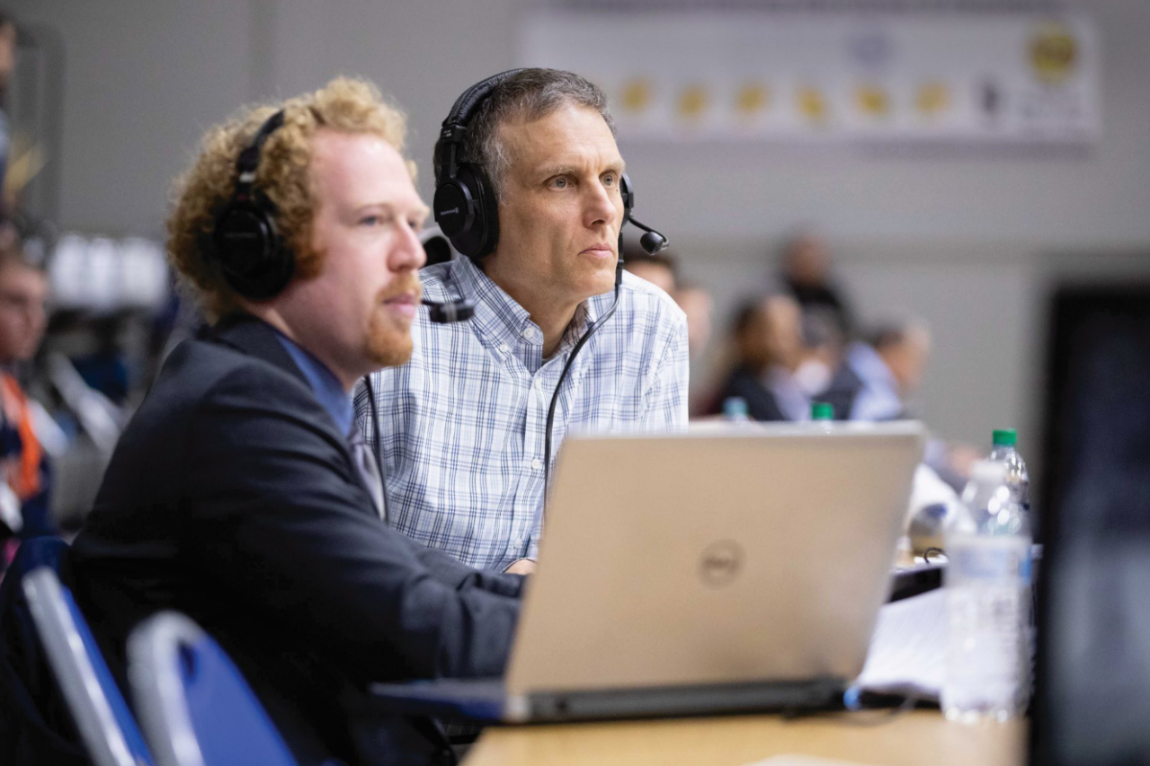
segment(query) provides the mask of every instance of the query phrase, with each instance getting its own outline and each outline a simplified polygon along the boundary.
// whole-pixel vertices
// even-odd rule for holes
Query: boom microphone
[[[465,300],[453,301],[440,303],[429,300],[422,300],[422,304],[429,307],[429,318],[433,323],[444,324],[470,320],[474,313],[474,304]]]
[[[665,249],[669,244],[668,239],[659,232],[643,224],[630,216],[629,222],[645,232],[640,239],[640,246],[650,255],[654,255]]]

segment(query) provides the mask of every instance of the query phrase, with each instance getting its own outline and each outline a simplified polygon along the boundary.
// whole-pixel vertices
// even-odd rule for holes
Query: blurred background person
[[[833,405],[838,419],[870,422],[921,417],[921,413],[916,412],[912,400],[924,376],[931,350],[931,333],[925,322],[916,318],[885,324],[871,334],[869,342],[855,342],[848,347],[844,360],[829,387],[818,398]],[[963,443],[951,443],[939,438],[930,438],[927,443],[923,462],[928,466],[947,484],[957,491],[961,490],[969,476],[971,466],[981,455],[977,448]]]
[[[824,240],[812,232],[800,232],[785,242],[779,261],[779,280],[799,304],[804,313],[816,310],[829,314],[833,319],[841,336],[845,338],[851,337],[855,326],[852,310],[841,288],[833,278],[830,251]]]
[[[4,518],[8,534],[20,540],[55,532],[48,510],[50,474],[44,451],[33,427],[33,417],[29,401],[19,380],[19,365],[31,359],[39,346],[47,324],[46,304],[48,293],[47,277],[42,265],[31,261],[18,246],[0,251],[0,481],[0,517]],[[14,553],[14,546],[9,546],[8,554]]]
[[[917,319],[883,325],[872,334],[868,342],[854,342],[848,348],[843,362],[822,399],[834,405],[837,418],[846,420],[879,421],[908,417],[908,401],[921,382],[930,353],[931,337],[927,326]]]
[[[811,400],[817,399],[821,401],[821,396],[828,388],[842,362],[843,340],[836,318],[827,311],[817,308],[803,311],[801,319],[801,360],[794,374],[799,385]]]
[[[750,419],[761,421],[802,421],[810,418],[810,400],[794,375],[802,361],[801,312],[796,301],[787,295],[776,294],[747,302],[737,311],[732,325],[731,336],[734,357],[731,370],[712,401],[711,410],[713,414],[723,412],[723,404],[729,397],[739,397],[746,401]]]

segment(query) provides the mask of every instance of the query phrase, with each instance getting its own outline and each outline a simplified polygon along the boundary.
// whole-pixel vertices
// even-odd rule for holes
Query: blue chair
[[[137,726],[70,591],[64,586],[51,566],[42,566],[23,575],[21,587],[46,657],[89,755],[96,766],[139,766],[154,763]]]
[[[142,725],[160,766],[223,766],[257,764],[264,766],[297,766],[289,749],[237,668],[217,643],[189,618],[176,612],[163,612],[149,618],[134,629],[128,643],[129,681]]]
[[[57,766],[90,766],[91,761],[49,665],[21,587],[24,574],[45,565],[67,577],[68,546],[62,539],[51,537],[31,538],[21,544],[15,559],[0,582],[0,762],[8,766],[27,766],[49,762]]]

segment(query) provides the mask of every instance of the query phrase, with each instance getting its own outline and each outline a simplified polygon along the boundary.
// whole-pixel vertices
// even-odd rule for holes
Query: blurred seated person
[[[524,578],[478,571],[415,542],[391,526],[376,459],[355,430],[351,389],[361,377],[380,367],[405,363],[412,353],[411,325],[420,302],[424,252],[417,235],[429,211],[413,187],[413,166],[401,155],[406,120],[367,82],[339,78],[317,91],[274,106],[251,109],[205,135],[199,156],[181,183],[168,224],[168,256],[214,324],[174,348],[116,446],[91,512],[71,550],[76,597],[117,680],[125,681],[125,641],[138,622],[166,608],[181,611],[203,626],[235,661],[300,763],[442,763],[448,743],[431,720],[388,716],[372,709],[365,690],[371,682],[452,676],[498,676],[504,672]],[[248,209],[229,203],[251,197],[268,199],[263,211],[280,235],[262,259],[252,258]]]
[[[810,400],[794,375],[802,360],[801,315],[798,304],[787,295],[775,294],[746,303],[736,313],[732,329],[735,356],[732,369],[712,403],[712,413],[722,412],[723,402],[730,397],[740,397],[746,401],[749,418],[760,421],[801,421],[810,419]]]
[[[674,257],[670,253],[662,252],[653,255],[647,253],[638,246],[630,246],[625,249],[624,256],[624,269],[633,274],[660,288],[669,295],[673,295],[677,286],[677,264]]]
[[[923,322],[911,320],[884,326],[872,334],[870,342],[855,342],[848,346],[843,363],[821,399],[834,405],[837,418],[846,420],[881,421],[908,417],[907,402],[921,381],[930,352],[931,340],[929,329]]]
[[[22,539],[55,533],[48,511],[49,470],[44,452],[34,431],[29,401],[17,379],[16,366],[32,358],[42,339],[47,323],[46,303],[48,292],[48,280],[42,264],[32,262],[18,245],[0,252],[0,406],[0,470],[3,480],[0,484],[0,515],[9,536],[15,534]]]
[[[881,421],[915,417],[908,405],[909,399],[919,387],[931,349],[931,335],[928,327],[922,321],[909,320],[883,326],[872,335],[870,343],[855,342],[848,347],[844,361],[829,387],[818,399],[834,405],[837,420]],[[948,485],[956,491],[962,491],[974,461],[981,456],[977,449],[961,443],[949,443],[937,437],[927,440],[923,462]]]
[[[795,376],[802,390],[813,400],[822,401],[821,396],[830,385],[842,361],[843,351],[843,341],[835,316],[825,309],[816,307],[802,311],[801,326],[801,338],[802,342],[801,361],[795,372]]]
[[[846,297],[831,275],[831,257],[827,244],[812,232],[804,232],[790,239],[785,245],[781,255],[779,276],[786,289],[795,299],[805,313],[813,309],[820,309],[832,316],[840,336],[846,338],[852,337],[854,330],[854,318]]]

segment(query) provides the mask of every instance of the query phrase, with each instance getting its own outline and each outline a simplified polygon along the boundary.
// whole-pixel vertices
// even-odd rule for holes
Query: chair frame
[[[180,644],[196,644],[208,635],[191,619],[176,611],[164,611],[150,617],[131,632],[127,647],[129,680],[136,705],[140,712],[140,723],[159,766],[206,766],[187,705],[183,683],[178,674],[170,669],[177,667],[180,660],[178,653]]]
[[[75,618],[65,599],[65,590],[56,574],[48,567],[37,567],[22,578],[21,586],[46,656],[85,745],[96,766],[139,766],[133,754],[88,653]]]

